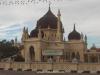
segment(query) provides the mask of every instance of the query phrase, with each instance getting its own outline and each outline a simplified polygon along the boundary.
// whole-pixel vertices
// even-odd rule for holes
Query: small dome
[[[30,34],[30,38],[33,37],[38,37],[38,29],[35,29],[31,31]]]
[[[91,50],[96,50],[97,49],[94,43],[93,46],[92,45]]]
[[[71,40],[80,40],[81,38],[81,37],[80,33],[76,31],[75,26],[74,24],[74,29],[70,34],[69,32],[68,39]]]
[[[39,19],[37,23],[37,27],[44,28],[48,28],[49,27],[53,29],[57,29],[57,18],[51,11],[49,6],[49,9],[47,13],[41,18]]]

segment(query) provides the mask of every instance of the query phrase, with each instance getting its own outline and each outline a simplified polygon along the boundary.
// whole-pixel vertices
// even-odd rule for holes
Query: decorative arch
[[[32,46],[30,46],[29,51],[30,55],[30,59],[31,61],[35,61],[35,54],[34,47]]]
[[[72,52],[71,58],[73,58],[71,59],[75,58],[75,52]]]
[[[42,38],[44,38],[44,33],[45,32],[41,31]]]
[[[76,57],[79,61],[80,59],[80,55],[78,51],[76,54]]]
[[[98,62],[98,60],[96,56],[97,55],[92,55],[90,58],[91,62],[93,63]]]

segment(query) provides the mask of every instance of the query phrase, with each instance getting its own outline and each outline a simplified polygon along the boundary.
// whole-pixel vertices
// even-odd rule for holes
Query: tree
[[[19,48],[13,45],[12,41],[9,41],[4,40],[0,41],[0,59],[2,59],[8,57],[9,57],[18,53],[19,52]]]

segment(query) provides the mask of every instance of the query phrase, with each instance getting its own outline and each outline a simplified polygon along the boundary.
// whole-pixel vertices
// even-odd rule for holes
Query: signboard
[[[42,55],[48,55],[49,56],[54,55],[52,56],[57,55],[63,55],[63,51],[61,50],[43,50],[42,53]]]

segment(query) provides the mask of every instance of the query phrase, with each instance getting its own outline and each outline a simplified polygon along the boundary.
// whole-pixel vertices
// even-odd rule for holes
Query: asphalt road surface
[[[0,75],[100,75],[100,74],[92,74],[84,73],[80,74],[76,73],[38,73],[30,71],[10,71],[0,70]]]

